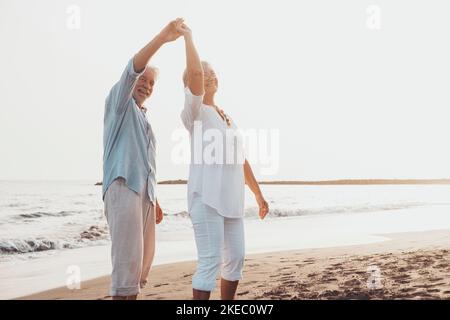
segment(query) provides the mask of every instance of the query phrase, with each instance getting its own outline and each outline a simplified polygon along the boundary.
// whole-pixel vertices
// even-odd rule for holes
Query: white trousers
[[[155,249],[155,216],[154,207],[147,194],[147,187],[138,194],[131,190],[127,187],[123,178],[117,178],[110,186],[105,195],[105,213],[109,227],[112,246],[111,252],[112,266],[112,280],[110,294],[113,296],[126,296],[138,294],[145,285],[153,260]]]
[[[242,270],[244,265],[245,255],[245,250],[244,227],[243,218],[227,218],[218,214],[216,210],[202,203],[201,198],[197,196],[193,200],[190,215],[194,230],[198,256],[197,269],[193,277],[192,286],[195,289],[205,291],[213,291],[216,285],[217,276],[222,267],[221,275],[223,279],[230,281],[236,281],[242,279]]]

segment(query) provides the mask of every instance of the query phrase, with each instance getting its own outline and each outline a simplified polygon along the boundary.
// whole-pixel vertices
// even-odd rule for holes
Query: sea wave
[[[15,254],[36,252],[52,250],[76,248],[93,245],[97,245],[109,239],[109,235],[107,225],[104,220],[99,219],[99,225],[92,225],[81,232],[70,236],[64,235],[64,238],[47,238],[17,239],[0,239],[0,254]],[[268,217],[273,219],[285,217],[310,216],[328,214],[342,214],[373,213],[421,207],[433,205],[437,205],[437,203],[416,202],[405,202],[401,203],[365,204],[347,206],[343,205],[337,206],[327,206],[306,208],[298,206],[287,208],[272,205]],[[183,228],[190,228],[192,225],[184,223],[189,216],[188,212],[184,211],[180,211],[175,213],[166,212],[165,216],[167,219],[165,224],[171,227],[176,226]],[[55,213],[47,212],[38,212],[27,214],[22,214],[18,217],[30,219],[48,216],[63,216],[78,213],[78,211],[60,211]],[[258,209],[256,206],[245,209],[245,217],[248,219],[256,219],[258,216]],[[70,221],[65,223],[76,226],[78,222]],[[92,212],[102,211],[96,209]]]
[[[27,203],[13,202],[15,203],[11,203],[4,205],[3,206],[3,207],[8,208],[15,208],[27,206]]]
[[[16,218],[19,219],[25,218],[26,219],[34,219],[44,217],[63,217],[71,215],[80,213],[80,211],[68,211],[50,212],[46,212],[38,211],[40,212],[26,213],[16,215]]]
[[[186,211],[180,211],[182,212],[178,212],[173,214],[169,214],[169,216],[171,216],[183,218],[187,218],[189,217],[189,213]]]
[[[406,209],[407,209],[432,205],[433,204],[422,202],[410,202],[406,203],[371,204],[366,204],[347,206],[330,206],[324,207],[302,208],[290,209],[292,208],[282,208],[276,207],[269,210],[268,216],[273,218],[317,215],[328,214],[340,214],[363,213],[372,213]],[[254,207],[252,208],[248,208],[245,213],[246,217],[254,217],[258,216],[259,208]]]
[[[96,241],[108,239],[109,235],[106,226],[99,226],[95,225],[88,228],[75,237],[64,239],[49,239],[45,238],[27,239],[0,239],[0,254],[14,254],[38,252],[52,250],[77,248],[94,244]]]
[[[385,211],[406,209],[434,205],[434,204],[422,202],[410,202],[406,203],[370,204],[366,204],[347,206],[328,206],[322,207],[300,208],[271,207],[269,211],[268,217],[276,218],[283,217],[308,216],[310,215],[333,214],[358,213],[383,212]],[[245,217],[249,218],[258,216],[259,211],[257,207],[250,207],[245,210]],[[190,215],[185,211],[182,211],[167,215],[170,217],[186,218]]]
[[[11,239],[7,240],[0,240],[0,253],[3,254],[24,253],[45,251],[58,249],[69,248],[71,247],[69,243],[65,243],[61,241],[57,241],[48,239]]]

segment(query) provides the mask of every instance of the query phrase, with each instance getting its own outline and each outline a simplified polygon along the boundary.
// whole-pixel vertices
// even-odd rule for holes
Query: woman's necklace
[[[227,114],[221,109],[219,108],[215,105],[213,105],[213,106],[219,114],[224,121],[226,122],[228,127],[231,127],[231,121]]]

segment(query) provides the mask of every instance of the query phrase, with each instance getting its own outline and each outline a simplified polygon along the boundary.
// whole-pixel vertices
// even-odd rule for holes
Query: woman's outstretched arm
[[[245,159],[244,168],[245,182],[249,187],[254,194],[259,207],[259,215],[261,219],[264,219],[267,214],[269,210],[268,204],[264,198],[261,191],[258,183],[254,175],[249,162]]]
[[[187,66],[186,71],[186,84],[194,96],[202,96],[204,93],[203,70],[200,58],[195,47],[193,40],[192,33],[188,26],[183,23],[179,27],[179,32],[184,35],[186,50],[186,62]]]

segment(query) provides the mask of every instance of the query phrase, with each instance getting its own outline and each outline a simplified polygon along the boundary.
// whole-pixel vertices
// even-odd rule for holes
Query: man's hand
[[[182,23],[183,25],[184,19],[180,18],[177,18],[177,19],[170,22],[159,34],[159,38],[165,43],[174,41],[182,35],[180,31],[180,27]]]
[[[177,20],[172,21],[156,36],[143,48],[135,55],[133,60],[134,64],[134,70],[139,73],[143,71],[148,64],[150,60],[153,56],[160,48],[164,44],[175,40],[183,34],[177,31],[177,30],[184,20],[181,18],[175,19]]]
[[[266,216],[269,211],[269,207],[267,202],[262,195],[262,194],[256,196],[256,200],[258,204],[259,208],[259,216],[262,221]]]
[[[156,218],[156,224],[160,224],[162,222],[163,218],[163,212],[159,205],[158,201],[156,201],[156,206],[155,210]]]

